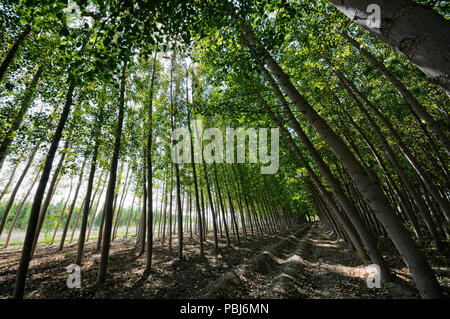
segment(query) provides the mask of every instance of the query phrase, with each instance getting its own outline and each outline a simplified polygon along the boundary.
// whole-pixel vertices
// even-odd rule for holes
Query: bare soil
[[[95,285],[100,253],[95,251],[97,241],[90,241],[86,244],[85,255],[81,269],[81,289],[68,289],[66,282],[68,274],[66,268],[75,261],[76,243],[68,244],[61,253],[57,251],[57,246],[39,245],[30,266],[26,288],[25,298],[419,298],[417,291],[413,287],[408,271],[396,255],[386,256],[397,277],[396,281],[381,288],[368,289],[363,265],[356,255],[340,240],[336,239],[327,229],[317,222],[311,222],[280,232],[255,238],[248,234],[249,241],[241,240],[241,244],[237,245],[236,238],[232,236],[232,247],[227,248],[225,237],[219,240],[220,249],[215,256],[213,249],[213,239],[211,235],[205,244],[205,259],[199,256],[198,240],[185,234],[183,260],[176,259],[177,241],[174,235],[171,251],[166,240],[154,239],[153,270],[148,276],[144,275],[145,255],[138,257],[135,247],[136,238],[119,238],[112,242],[106,283],[99,286]],[[10,298],[13,293],[16,273],[21,253],[20,248],[0,249],[0,298]],[[437,260],[438,265],[434,267],[446,295],[448,294],[450,273],[448,260]]]

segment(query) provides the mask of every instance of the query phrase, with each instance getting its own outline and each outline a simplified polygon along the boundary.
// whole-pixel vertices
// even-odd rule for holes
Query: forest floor
[[[390,283],[380,288],[368,288],[366,282],[367,270],[355,254],[318,222],[311,222],[292,228],[288,231],[262,236],[246,241],[241,239],[241,244],[237,246],[234,236],[231,248],[226,247],[226,240],[220,237],[218,255],[213,253],[213,238],[209,237],[205,247],[206,258],[198,257],[198,241],[185,234],[183,260],[176,259],[177,243],[175,236],[172,244],[173,250],[169,250],[167,239],[164,244],[158,239],[154,240],[153,269],[149,276],[144,276],[145,255],[137,257],[134,238],[120,238],[112,242],[106,283],[100,286],[95,285],[100,253],[95,251],[96,241],[90,241],[86,244],[84,261],[81,270],[81,289],[69,289],[66,284],[68,274],[66,267],[74,262],[76,251],[76,243],[68,244],[61,253],[55,246],[39,245],[30,266],[26,288],[25,298],[248,298],[419,298],[418,293],[413,287],[407,270],[398,257],[392,254],[386,257],[397,278],[395,283]],[[16,273],[21,251],[17,248],[0,249],[0,298],[10,298],[13,293]],[[434,269],[447,297],[450,290],[450,269],[448,260],[434,259]]]

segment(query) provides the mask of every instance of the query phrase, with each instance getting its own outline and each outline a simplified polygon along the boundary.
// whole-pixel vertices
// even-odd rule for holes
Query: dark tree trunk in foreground
[[[147,247],[146,270],[147,272],[151,270],[152,263],[153,243],[153,179],[152,154],[153,128],[153,99],[156,68],[157,50],[155,50],[153,62],[151,83],[150,88],[148,123],[147,152],[147,168],[148,202],[148,210],[147,233]]]
[[[32,248],[34,239],[40,210],[45,190],[50,174],[55,154],[68,116],[71,108],[75,82],[71,78],[66,96],[66,100],[58,125],[45,161],[44,167],[41,178],[36,191],[35,196],[31,210],[24,243],[19,266],[17,273],[15,288],[14,293],[14,298],[19,299],[23,298],[25,286],[26,278],[28,271]]]
[[[126,59],[122,68],[121,85],[119,103],[119,111],[117,123],[117,131],[116,131],[114,148],[110,170],[110,174],[106,196],[104,212],[103,212],[105,220],[104,219],[103,242],[101,253],[101,257],[97,279],[97,283],[100,284],[105,282],[108,263],[113,217],[113,204],[116,181],[117,168],[119,159],[120,148],[124,117],[125,101],[125,97],[126,75],[128,60]]]
[[[19,35],[15,42],[8,52],[8,53],[4,60],[0,66],[0,80],[1,82],[3,78],[8,67],[11,63],[13,61],[14,57],[22,43],[29,34],[30,33],[32,28],[30,24],[28,24],[25,28]]]
[[[369,0],[328,0],[331,4],[357,24],[364,28],[404,56],[420,69],[424,74],[434,81],[450,95],[450,60],[447,55],[450,50],[450,23],[436,11],[428,7],[416,3],[411,0],[379,0],[375,1]],[[371,13],[367,11],[370,4],[376,4],[380,7],[381,27],[373,24],[368,24],[366,20]]]
[[[47,196],[41,209],[39,214],[38,223],[36,228],[36,232],[35,237],[33,242],[33,246],[31,254],[31,258],[33,257],[36,246],[38,242],[39,237],[45,218],[47,210],[53,197],[55,191],[59,182],[60,174],[66,156],[66,152],[63,152],[53,175],[48,191]],[[63,149],[66,149],[69,145],[69,139],[67,139]]]
[[[3,248],[7,248],[9,243],[10,238],[15,225],[18,217],[24,205],[30,194],[32,189],[36,183],[39,176],[42,170],[41,168],[38,173],[36,175],[32,183],[22,201],[16,213],[15,214],[9,230],[8,233],[7,237],[5,241],[5,244]]]

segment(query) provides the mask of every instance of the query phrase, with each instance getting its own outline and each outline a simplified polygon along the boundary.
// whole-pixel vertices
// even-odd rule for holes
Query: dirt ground
[[[107,280],[101,287],[95,285],[100,253],[95,251],[96,241],[87,242],[81,273],[81,289],[69,289],[65,283],[68,275],[66,267],[74,262],[76,253],[76,243],[67,245],[62,252],[57,252],[57,246],[39,245],[30,266],[26,288],[25,298],[419,298],[413,287],[407,269],[395,255],[385,256],[397,277],[396,281],[380,288],[369,289],[366,282],[367,272],[355,254],[318,222],[312,222],[281,232],[252,239],[250,233],[248,242],[241,238],[241,245],[236,245],[236,239],[232,236],[232,248],[226,247],[226,238],[220,238],[218,255],[214,255],[211,234],[205,245],[206,258],[198,257],[198,241],[185,234],[184,257],[182,261],[176,258],[177,242],[174,236],[172,252],[168,246],[167,238],[165,243],[158,239],[154,240],[153,269],[149,276],[144,276],[145,255],[138,257],[135,247],[135,238],[123,238],[114,240],[111,247]],[[10,298],[13,294],[16,272],[20,256],[20,248],[0,249],[0,298]],[[448,260],[437,260],[442,264],[434,268],[448,297],[450,272]]]

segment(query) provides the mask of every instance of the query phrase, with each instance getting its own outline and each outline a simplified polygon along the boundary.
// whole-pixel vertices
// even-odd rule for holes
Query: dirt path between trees
[[[95,249],[96,243],[91,241],[87,243],[84,262],[81,268],[81,289],[69,289],[66,284],[67,275],[66,267],[74,262],[76,251],[76,243],[70,244],[60,253],[55,246],[39,245],[31,265],[26,287],[26,298],[242,298],[417,298],[418,294],[412,287],[407,271],[399,266],[395,270],[400,279],[396,283],[380,289],[368,289],[363,271],[364,267],[353,252],[348,249],[343,242],[339,241],[318,222],[300,225],[289,230],[242,242],[238,247],[234,239],[232,248],[227,248],[225,239],[221,237],[219,243],[221,248],[216,257],[213,252],[213,237],[209,238],[205,246],[206,257],[202,259],[198,255],[198,242],[185,234],[185,259],[181,261],[176,258],[177,243],[175,237],[172,251],[168,249],[167,238],[164,244],[159,240],[155,240],[153,267],[153,271],[148,278],[142,277],[145,266],[145,256],[136,257],[135,238],[117,239],[112,243],[107,282],[103,285],[96,288],[95,283],[100,255]],[[0,249],[0,298],[10,298],[13,294],[16,270],[20,256],[20,249]]]

